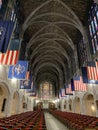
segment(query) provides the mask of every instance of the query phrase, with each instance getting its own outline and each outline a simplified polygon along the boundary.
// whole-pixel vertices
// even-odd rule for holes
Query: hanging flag
[[[9,67],[8,78],[12,79],[13,78],[19,79],[20,80],[24,79],[25,81],[26,77],[26,73],[28,68],[28,61],[18,61],[16,65],[15,66],[11,66]]]
[[[98,70],[94,61],[90,61],[92,62],[88,62],[87,65],[87,71],[88,79],[91,80],[98,80]]]
[[[85,83],[98,84],[98,80],[93,79],[89,78],[88,73],[87,67],[83,67],[81,68],[82,70],[82,75],[84,84]]]
[[[6,53],[6,52],[8,48],[8,46],[10,42],[11,37],[14,27],[14,22],[12,21],[0,21],[0,52],[5,53]]]
[[[3,65],[15,65],[18,61],[19,54],[20,44],[20,40],[18,39],[12,39],[8,49],[6,53],[1,53],[0,56],[0,64]]]
[[[98,84],[98,62],[93,61],[89,61],[91,62],[88,62],[86,67],[82,67],[81,70],[82,68],[82,74],[84,84],[85,83],[89,83]]]
[[[84,84],[81,76],[77,76],[72,79],[71,80],[71,87],[72,91],[87,91],[87,86],[85,83]]]
[[[65,90],[65,88],[62,88],[61,91],[61,97],[66,97]]]
[[[28,90],[33,89],[32,84],[33,80],[32,82],[32,76],[30,76],[29,79],[24,80],[20,80],[20,89],[30,89]]]
[[[68,85],[65,90],[66,95],[73,95],[73,92],[71,88],[71,84],[68,84]]]
[[[20,83],[20,89],[31,89],[31,87],[30,80],[21,80]]]

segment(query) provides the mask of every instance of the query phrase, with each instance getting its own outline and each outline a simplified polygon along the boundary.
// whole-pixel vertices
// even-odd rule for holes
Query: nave
[[[40,109],[42,110],[30,111],[19,114],[13,115],[8,117],[0,118],[0,130],[98,130],[98,118],[93,116],[90,116],[79,114],[67,112],[62,112],[59,110],[51,110],[47,112],[48,111],[44,110]]]
[[[51,130],[49,129],[54,130],[68,130],[68,128],[57,119],[51,114],[49,112],[37,111],[30,112],[32,111],[28,112],[27,112],[15,115],[5,118],[1,118],[0,121],[0,130]]]

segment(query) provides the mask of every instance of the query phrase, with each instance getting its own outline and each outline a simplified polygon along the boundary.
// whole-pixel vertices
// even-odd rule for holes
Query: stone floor
[[[45,118],[46,122],[47,130],[70,130],[62,123],[49,113],[47,112],[45,112]]]

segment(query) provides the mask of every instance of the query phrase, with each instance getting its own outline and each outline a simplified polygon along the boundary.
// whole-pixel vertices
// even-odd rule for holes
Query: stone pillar
[[[83,100],[84,99],[80,98],[80,113],[83,114],[84,114],[84,107]]]
[[[17,114],[21,113],[22,100],[22,97],[19,97],[19,100],[17,110],[16,109]]]
[[[6,106],[5,111],[5,115],[6,117],[11,116],[12,103],[13,99],[13,95],[11,95],[13,94],[9,95]]]
[[[72,105],[72,112],[75,113],[75,110],[76,104],[75,100],[73,100]]]
[[[27,111],[32,111],[33,110],[32,103],[31,99],[29,99],[27,105]]]
[[[98,117],[98,110],[96,110],[96,117]]]
[[[69,103],[67,99],[66,102],[66,111],[69,112]]]
[[[62,98],[60,102],[60,107],[61,109],[59,110],[64,111],[64,100]]]

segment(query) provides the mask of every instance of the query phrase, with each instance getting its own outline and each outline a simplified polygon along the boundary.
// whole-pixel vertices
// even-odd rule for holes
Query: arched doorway
[[[43,102],[38,102],[37,105],[37,110],[39,110],[43,109]]]
[[[51,102],[49,102],[49,108],[50,110],[54,110],[55,108],[55,103]]]
[[[74,112],[76,113],[80,113],[80,98],[79,97],[75,97],[74,102]]]
[[[95,116],[96,116],[96,107],[94,103],[94,98],[92,94],[85,94],[83,98],[84,103],[84,107],[85,113],[86,115]]]
[[[73,100],[69,99],[69,112],[72,112],[72,101]]]
[[[0,118],[3,117],[5,117],[6,106],[8,98],[9,94],[10,95],[8,91],[7,86],[2,86],[4,85],[0,84]]]
[[[11,115],[16,114],[17,114],[17,112],[19,105],[18,107],[19,100],[19,96],[18,92],[15,92],[13,95],[12,106],[12,110],[11,108],[12,112],[11,110]]]

